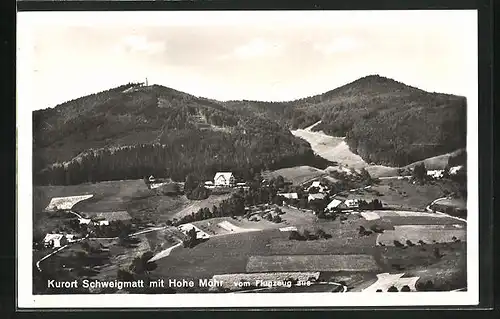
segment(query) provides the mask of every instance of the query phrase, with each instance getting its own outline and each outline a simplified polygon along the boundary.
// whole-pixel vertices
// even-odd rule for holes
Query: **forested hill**
[[[309,165],[325,168],[328,162],[314,155],[308,143],[292,135],[287,128],[269,119],[251,114],[243,115],[225,107],[219,102],[202,98],[157,85],[147,86],[137,83],[132,83],[67,102],[50,109],[35,111],[33,115],[34,152],[33,152],[35,184],[74,184],[93,181],[140,178],[150,174],[160,177],[170,177],[176,180],[183,180],[188,173],[193,173],[202,178],[211,179],[216,171],[230,170],[245,179],[262,169],[274,169],[298,165]]]
[[[430,93],[378,75],[370,75],[323,94],[287,102],[232,101],[227,103],[230,108],[242,114],[253,113],[262,117],[266,116],[294,129],[307,127],[321,120],[313,129],[334,136],[345,136],[350,149],[368,162],[396,166],[403,166],[416,161],[457,150],[466,146],[466,98],[459,96],[436,93]]]

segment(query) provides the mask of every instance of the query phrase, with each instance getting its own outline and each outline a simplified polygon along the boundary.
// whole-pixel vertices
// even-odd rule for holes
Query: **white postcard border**
[[[35,28],[38,23],[89,24],[112,24],[114,20],[123,22],[127,19],[132,23],[162,24],[169,23],[199,23],[205,21],[212,23],[232,22],[247,23],[257,20],[254,15],[271,16],[278,21],[286,15],[294,15],[303,21],[313,23],[317,20],[315,15],[325,15],[329,12],[307,11],[267,12],[179,12],[134,12],[23,12],[18,14],[17,85],[18,172],[17,233],[17,304],[19,308],[195,308],[282,307],[393,306],[476,305],[479,301],[479,229],[478,216],[479,207],[478,166],[478,87],[477,60],[470,63],[476,63],[475,74],[470,74],[472,88],[467,101],[467,122],[468,183],[467,272],[468,292],[422,292],[389,294],[385,293],[359,293],[351,292],[346,294],[316,293],[294,293],[250,294],[202,294],[136,295],[129,294],[109,295],[33,295],[32,288],[32,113],[30,105],[34,99],[30,75],[33,70],[33,49],[29,27]],[[465,10],[470,14],[477,20],[477,10]],[[340,12],[331,12],[338,17]],[[472,32],[477,33],[477,24]],[[383,10],[376,14],[386,14]],[[470,45],[477,47],[477,42]]]

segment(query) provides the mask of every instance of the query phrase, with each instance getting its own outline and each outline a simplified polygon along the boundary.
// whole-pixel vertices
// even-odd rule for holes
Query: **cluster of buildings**
[[[328,200],[329,202],[326,206],[325,211],[328,211],[340,209],[355,209],[359,207],[360,199],[349,199],[345,197],[339,195],[335,195],[331,196],[328,194],[329,190],[328,186],[324,185],[319,181],[313,181],[310,186],[309,186],[303,190],[307,193],[307,199],[308,203],[319,200]],[[278,196],[284,197],[286,199],[299,199],[298,193],[294,192],[292,193],[278,193]]]
[[[436,179],[440,179],[444,177],[445,170],[427,170],[427,176]],[[455,166],[450,168],[449,171],[449,175],[455,175],[459,172],[464,168],[461,164],[460,166]]]
[[[58,248],[63,246],[69,243],[75,242],[78,238],[78,236],[74,234],[65,234],[53,233],[49,233],[44,237],[43,242],[44,246],[48,248],[50,247],[54,248]]]
[[[84,217],[76,213],[70,212],[78,217],[78,221],[80,225],[95,226],[109,226],[110,222],[120,220],[126,222],[131,220],[131,216],[125,211],[117,211],[113,212],[105,212],[87,213],[85,214],[92,217],[90,218]],[[47,233],[43,240],[43,245],[48,248],[58,248],[70,243],[74,242],[83,236],[79,234],[72,234],[60,233],[50,232],[52,233]]]

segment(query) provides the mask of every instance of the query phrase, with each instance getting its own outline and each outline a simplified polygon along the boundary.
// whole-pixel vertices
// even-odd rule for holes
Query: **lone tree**
[[[185,194],[189,194],[198,186],[198,182],[193,174],[188,174],[186,177],[184,187],[184,192]]]
[[[427,173],[427,171],[424,163],[423,162],[421,163],[416,165],[413,170],[412,177],[417,180],[420,181],[424,181],[426,177]]]
[[[443,256],[440,252],[439,248],[435,247],[437,248],[434,248],[433,253],[435,258],[439,259]]]

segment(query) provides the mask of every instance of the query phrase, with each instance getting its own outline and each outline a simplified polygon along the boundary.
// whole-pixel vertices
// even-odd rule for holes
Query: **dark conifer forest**
[[[291,134],[290,129],[303,128],[321,121],[314,129],[336,136],[345,136],[351,149],[369,162],[397,166],[403,166],[412,162],[465,147],[466,129],[466,101],[464,97],[426,92],[380,76],[368,76],[324,94],[289,102],[232,101],[222,102],[199,97],[157,85],[145,86],[140,83],[132,83],[63,103],[53,108],[33,112],[33,162],[34,182],[38,185],[65,185],[108,180],[136,179],[151,175],[182,181],[191,173],[202,179],[211,179],[216,171],[233,171],[238,178],[248,180],[262,170],[307,165],[323,169],[332,164],[315,155],[307,142]]]

